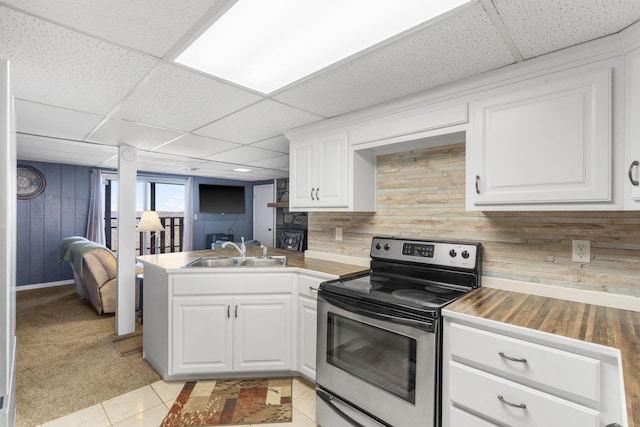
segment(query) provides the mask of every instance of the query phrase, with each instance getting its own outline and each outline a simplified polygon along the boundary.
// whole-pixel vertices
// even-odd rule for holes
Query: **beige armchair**
[[[106,247],[82,238],[73,237],[62,240],[59,251],[59,261],[69,261],[73,270],[77,293],[88,299],[98,313],[115,313],[116,309],[117,282],[117,261],[115,255]],[[138,305],[138,293],[136,289],[136,308]]]

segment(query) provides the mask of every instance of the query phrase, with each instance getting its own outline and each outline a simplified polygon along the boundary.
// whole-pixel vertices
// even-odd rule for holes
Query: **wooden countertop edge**
[[[488,288],[479,288],[447,306],[445,310],[500,322],[614,348],[620,351],[629,426],[640,427],[640,313],[632,311],[515,292]]]

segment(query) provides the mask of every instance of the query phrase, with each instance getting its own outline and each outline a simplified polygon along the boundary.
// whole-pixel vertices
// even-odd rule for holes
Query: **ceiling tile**
[[[103,120],[104,116],[54,107],[17,99],[15,100],[16,122],[17,132],[22,133],[68,139],[82,140]]]
[[[284,153],[289,153],[289,141],[284,135],[279,135],[279,136],[251,144],[251,146],[261,148],[277,151]]]
[[[199,134],[240,143],[246,144],[277,136],[286,130],[323,119],[323,117],[302,111],[271,100],[265,100],[215,122],[196,131]]]
[[[92,113],[107,114],[158,62],[151,57],[109,44],[70,30],[0,6],[0,57],[8,59],[12,68],[14,95],[20,99]]]
[[[262,97],[246,91],[180,67],[161,63],[151,74],[148,80],[138,88],[114,115],[132,121],[151,124],[188,132],[260,100]]]
[[[420,30],[342,65],[328,70],[275,96],[276,100],[325,116],[334,116],[371,106],[422,91],[513,63],[514,59],[482,7],[477,4],[424,29]]]
[[[528,1],[492,0],[515,43],[526,59],[571,46],[614,33],[618,32],[640,19],[640,2],[636,0],[544,0]]]
[[[248,146],[242,146],[242,147],[210,156],[206,156],[206,158],[215,161],[239,164],[239,165],[246,164],[250,162],[258,161],[281,156],[281,153]]]
[[[208,156],[235,148],[239,148],[241,145],[225,141],[218,140],[193,134],[185,134],[185,135],[169,143],[157,148],[153,151],[178,155],[189,157],[200,158]]]
[[[150,150],[170,140],[179,137],[182,133],[162,128],[131,122],[125,120],[109,119],[104,123],[92,134],[86,139],[89,141],[118,146],[122,144],[130,145],[139,149]]]
[[[34,160],[65,164],[72,164],[86,166],[96,166],[109,159],[117,155],[117,147],[103,146],[89,143],[28,136],[22,135],[18,135],[17,140],[17,158],[21,160]]]
[[[4,0],[5,3],[20,9],[103,39],[159,57],[163,56],[218,0],[163,0],[160,7],[157,0],[71,0],[61,1],[39,0]]]
[[[289,170],[289,155],[284,155],[286,156],[281,156],[269,159],[262,160],[246,163],[250,166],[255,166],[264,168],[284,170]]]

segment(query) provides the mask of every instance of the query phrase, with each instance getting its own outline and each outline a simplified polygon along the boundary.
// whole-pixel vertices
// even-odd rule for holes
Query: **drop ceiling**
[[[179,65],[172,60],[200,33],[234,4],[234,0],[0,0],[0,57],[10,61],[16,109],[19,159],[116,169],[118,145],[137,146],[139,171],[257,181],[288,176],[288,142],[282,132],[296,127],[379,104],[615,33],[640,20],[639,0],[474,0],[441,18],[316,73],[267,96]],[[249,173],[234,172],[237,167],[251,168]]]

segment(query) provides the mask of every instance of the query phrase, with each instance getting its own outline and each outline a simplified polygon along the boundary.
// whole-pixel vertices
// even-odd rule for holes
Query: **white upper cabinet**
[[[350,149],[347,132],[316,135],[291,140],[290,147],[290,210],[295,211],[375,211],[375,156],[368,152],[355,153]]]
[[[625,158],[626,171],[626,176],[624,176],[625,188],[625,209],[640,209],[640,49],[636,49],[627,55],[626,60],[625,74],[626,78],[625,85],[625,99],[626,103],[625,108],[625,145],[626,149]]]
[[[610,64],[571,69],[503,86],[488,92],[472,106],[472,124],[467,140],[467,210],[522,210],[533,209],[550,210],[559,209],[558,204],[574,204],[573,209],[580,209],[580,205],[610,203],[613,197],[612,146],[612,68]]]

